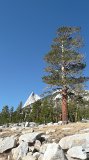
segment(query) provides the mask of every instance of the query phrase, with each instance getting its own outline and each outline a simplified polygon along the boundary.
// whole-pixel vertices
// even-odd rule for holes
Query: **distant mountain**
[[[46,99],[56,101],[56,99],[61,99],[61,95],[58,90],[51,93],[52,94],[47,95],[42,98],[33,92],[32,92],[28,98],[23,106],[23,108],[28,107],[32,106],[30,105],[32,104],[39,100],[43,100]],[[83,98],[84,100],[89,101],[89,90],[85,90],[84,92],[80,94]],[[77,97],[77,94],[76,93],[72,91],[71,93],[75,94]]]
[[[79,92],[73,91],[75,90],[70,90],[68,94],[69,99],[70,98],[72,94],[73,97],[73,95],[82,97],[85,101],[89,101],[89,90],[83,90]],[[59,90],[55,90],[57,91],[54,91],[47,96],[43,97],[49,99],[51,98],[54,102],[55,101],[59,99],[60,101],[62,97],[61,93],[61,89],[59,92]]]
[[[27,107],[39,100],[42,98],[36,94],[33,92],[32,92],[28,98],[23,106],[23,108]]]

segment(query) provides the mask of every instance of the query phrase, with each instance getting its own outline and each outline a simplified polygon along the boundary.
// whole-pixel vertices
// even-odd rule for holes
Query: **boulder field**
[[[88,160],[89,158],[89,122],[87,123],[71,123],[63,126],[61,122],[55,123],[56,124],[51,123],[39,125],[33,122],[34,123],[25,122],[27,123],[15,124],[9,124],[9,127],[5,126],[0,126],[0,160]]]

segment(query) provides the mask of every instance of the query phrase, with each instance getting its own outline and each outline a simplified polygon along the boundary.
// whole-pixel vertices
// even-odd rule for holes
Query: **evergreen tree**
[[[17,122],[22,122],[23,118],[22,107],[22,102],[20,102],[17,108],[15,113],[15,117],[13,118],[15,118]]]
[[[52,101],[51,101],[46,98],[44,98],[43,102],[42,100],[41,111],[41,116],[42,122],[46,124],[46,123],[51,121],[52,123],[54,119],[53,115],[54,117],[53,109],[53,105]]]
[[[9,112],[10,118],[10,122],[13,122],[14,108],[13,105],[11,108],[10,106]]]
[[[37,123],[42,121],[41,118],[41,101],[40,100],[36,101],[36,102],[32,104],[32,110],[30,114],[31,119],[35,122],[37,122]]]
[[[18,106],[16,111],[19,113],[23,112],[22,111],[22,101],[21,101]]]
[[[10,118],[9,111],[9,107],[7,105],[3,107],[2,110],[1,117],[2,121],[1,119],[2,123],[2,124],[9,123],[9,116]]]
[[[81,37],[80,34],[80,28],[78,27],[62,27],[57,30],[57,36],[53,41],[50,52],[46,55],[45,56],[45,60],[48,64],[48,65],[45,70],[48,74],[47,75],[43,77],[43,81],[48,84],[54,87],[55,88],[61,89],[62,101],[62,119],[63,123],[67,123],[68,121],[68,110],[67,105],[68,93],[69,89],[76,89],[77,84],[81,84],[87,80],[88,80],[88,77],[84,77],[82,74],[82,70],[84,69],[86,65],[84,61],[84,55],[79,52],[79,49],[83,46],[83,42]]]

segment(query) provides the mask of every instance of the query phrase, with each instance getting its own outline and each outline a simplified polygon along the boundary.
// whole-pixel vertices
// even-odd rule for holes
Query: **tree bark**
[[[67,124],[68,122],[68,114],[67,101],[67,90],[65,89],[63,90],[62,91],[62,120],[63,124]]]

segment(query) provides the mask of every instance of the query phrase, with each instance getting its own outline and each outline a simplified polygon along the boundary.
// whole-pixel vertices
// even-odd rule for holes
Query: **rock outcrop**
[[[49,143],[51,144],[47,144],[47,147],[43,157],[43,160],[66,160],[66,159],[64,155],[63,151],[58,144],[54,143]]]
[[[18,159],[22,158],[27,155],[28,151],[28,144],[29,143],[25,142],[22,141],[19,146],[13,149],[12,150],[12,155],[14,160],[20,160]]]
[[[39,139],[43,133],[39,132],[35,132],[31,133],[28,133],[20,136],[19,141],[19,142],[24,141],[25,142],[34,143],[36,139]]]
[[[76,134],[71,136],[67,136],[61,139],[59,143],[59,145],[60,145],[62,149],[67,149],[71,148],[75,146],[84,146],[88,144],[89,144],[89,133],[86,133],[82,134]]]
[[[7,150],[11,149],[16,146],[16,142],[15,138],[11,137],[6,137],[4,138],[0,138],[0,153],[2,153],[6,151]]]

